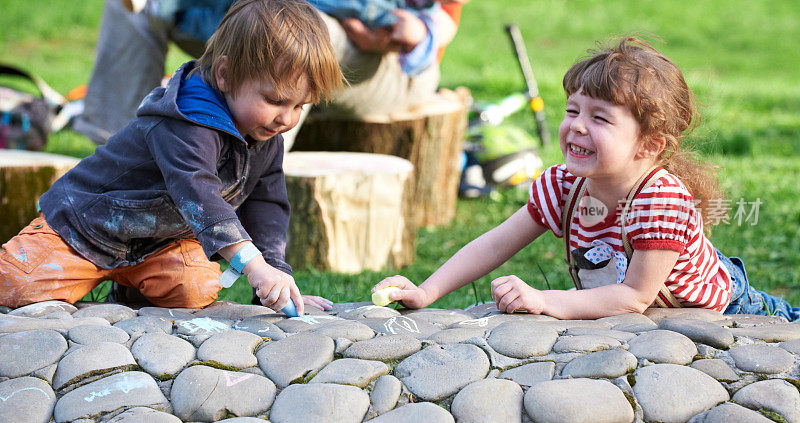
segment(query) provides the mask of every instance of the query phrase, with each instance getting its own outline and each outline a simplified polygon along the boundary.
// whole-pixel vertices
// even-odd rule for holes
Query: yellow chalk
[[[373,303],[378,306],[385,306],[394,301],[390,299],[390,294],[396,291],[400,291],[401,289],[394,286],[389,287],[378,290],[373,293],[371,298]]]

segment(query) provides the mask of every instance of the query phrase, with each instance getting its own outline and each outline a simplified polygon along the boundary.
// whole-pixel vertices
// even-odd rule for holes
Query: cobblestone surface
[[[51,301],[15,309],[0,309],[0,421],[89,423],[250,421],[295,422],[401,422],[538,421],[603,422],[678,421],[709,422],[734,421],[800,421],[800,325],[772,317],[723,315],[705,310],[656,310],[589,321],[559,321],[546,316],[500,314],[491,303],[460,310],[398,310],[361,303],[336,304],[331,312],[288,318],[263,307],[220,302],[201,310],[149,308],[134,309],[121,304],[67,303]]]

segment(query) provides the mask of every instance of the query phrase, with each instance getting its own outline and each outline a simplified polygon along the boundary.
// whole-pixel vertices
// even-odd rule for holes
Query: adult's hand
[[[363,51],[376,52],[384,52],[395,51],[400,48],[400,44],[392,40],[392,27],[383,27],[374,29],[370,29],[362,22],[356,18],[343,18],[340,22],[349,40],[359,49]]]
[[[391,13],[399,19],[392,27],[391,39],[395,42],[399,43],[404,51],[408,52],[414,49],[418,44],[424,40],[427,35],[428,30],[423,21],[409,11],[402,9],[396,9]]]

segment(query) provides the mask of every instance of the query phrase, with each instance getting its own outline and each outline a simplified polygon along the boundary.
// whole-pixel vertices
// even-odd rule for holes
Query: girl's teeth
[[[572,151],[583,155],[587,155],[591,154],[591,151],[578,147],[574,145],[571,145],[571,149]]]

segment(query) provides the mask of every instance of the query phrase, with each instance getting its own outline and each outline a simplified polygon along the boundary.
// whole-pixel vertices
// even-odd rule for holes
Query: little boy
[[[40,199],[42,214],[0,249],[0,304],[13,307],[46,300],[77,301],[105,279],[137,289],[154,304],[163,307],[203,307],[214,301],[220,288],[220,267],[211,261],[222,257],[244,272],[263,305],[279,310],[291,299],[302,315],[303,301],[284,256],[289,209],[282,165],[284,143],[280,134],[296,126],[303,104],[316,102],[342,86],[343,79],[326,28],[315,9],[303,0],[240,0],[231,7],[209,42],[201,59],[182,64],[164,88],[156,88],[141,103],[136,118],[60,179]]]

